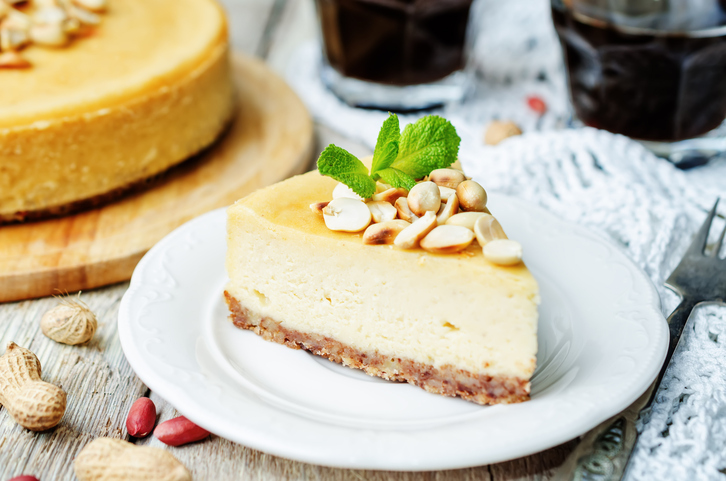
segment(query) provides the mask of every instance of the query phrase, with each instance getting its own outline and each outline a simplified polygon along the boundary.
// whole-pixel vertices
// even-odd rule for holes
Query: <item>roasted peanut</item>
[[[401,231],[394,240],[394,246],[404,249],[411,249],[416,247],[419,243],[429,232],[435,228],[437,224],[436,215],[433,211],[427,211],[423,216]]]
[[[168,445],[174,446],[178,446],[202,440],[211,434],[182,416],[165,421],[158,425],[154,431],[154,436],[162,442]]]
[[[409,222],[413,222],[419,218],[418,216],[413,213],[409,207],[407,197],[399,197],[395,202],[395,206],[397,210],[398,216],[401,219]]]
[[[416,215],[420,217],[424,215],[426,211],[438,212],[441,202],[441,198],[438,186],[432,182],[428,181],[417,183],[413,188],[412,188],[407,197],[408,205],[411,211]]]
[[[448,225],[440,225],[427,234],[420,242],[420,246],[425,250],[433,253],[446,254],[459,252],[469,246],[474,238],[474,233],[465,227]]]
[[[465,211],[470,211],[481,212],[485,211],[487,202],[487,196],[486,192],[482,186],[476,182],[471,180],[467,180],[460,183],[456,190],[459,201],[460,208]]]
[[[154,429],[156,422],[156,408],[154,403],[148,397],[143,397],[136,400],[130,410],[126,420],[127,431],[129,435],[138,438],[142,438],[148,436]]]
[[[370,225],[363,234],[363,243],[369,245],[388,244],[392,244],[397,235],[405,228],[412,225],[408,222],[400,219],[396,219]]]
[[[482,247],[493,240],[502,239],[507,239],[507,237],[498,221],[492,215],[486,215],[477,219],[474,225],[474,232],[478,242]]]
[[[457,170],[445,168],[446,169],[437,169],[431,172],[428,179],[441,187],[445,187],[455,189],[462,182],[466,179],[463,173]]]
[[[447,220],[445,222],[446,225],[456,225],[465,227],[473,231],[474,230],[474,226],[477,220],[485,215],[489,215],[482,212],[460,212],[454,215],[453,215]]]
[[[495,264],[507,266],[515,265],[521,262],[523,253],[521,244],[515,241],[506,239],[498,239],[487,243],[483,248],[483,253],[486,259]]]
[[[437,213],[437,223],[441,225],[445,224],[452,216],[458,213],[459,209],[459,205],[458,196],[454,193],[448,200],[446,204],[442,204],[441,210]]]
[[[511,121],[501,121],[497,120],[490,123],[485,132],[484,141],[486,145],[496,145],[498,144],[507,138],[523,134],[521,130],[517,124]]]
[[[310,204],[310,208],[313,213],[319,214],[323,214],[323,209],[331,202],[329,201],[325,201],[321,202],[317,202]]]
[[[397,210],[394,206],[387,202],[381,201],[374,201],[366,203],[371,213],[372,221],[376,223],[394,220],[397,215]]]
[[[328,205],[323,208],[323,215],[326,226],[331,230],[349,232],[358,232],[363,230],[371,223],[371,212],[365,203],[359,200],[344,197],[340,197],[331,201]]]

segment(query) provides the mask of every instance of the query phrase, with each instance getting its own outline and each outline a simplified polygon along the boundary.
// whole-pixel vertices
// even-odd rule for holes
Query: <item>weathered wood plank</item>
[[[40,330],[39,321],[44,312],[56,305],[58,300],[51,298],[0,305],[0,353],[4,352],[6,344],[12,341],[33,351],[41,361],[44,380],[61,386],[68,394],[67,410],[61,422],[56,428],[44,433],[32,433],[17,425],[4,409],[0,408],[0,479],[7,479],[20,474],[32,474],[46,480],[74,479],[72,473],[72,459],[87,442],[98,436],[125,437],[124,425],[126,414],[134,400],[147,391],[125,360],[117,334],[117,314],[120,300],[127,287],[125,283],[83,294],[82,298],[97,315],[99,327],[93,339],[87,345],[71,346],[59,344],[45,337]]]

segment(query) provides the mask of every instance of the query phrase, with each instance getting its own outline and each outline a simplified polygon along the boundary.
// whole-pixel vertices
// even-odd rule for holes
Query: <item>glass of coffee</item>
[[[641,141],[654,152],[679,164],[699,163],[726,150],[726,130],[723,125],[726,117],[726,0],[552,0],[553,21],[563,49],[572,105],[576,117],[584,124],[622,134]]]
[[[316,4],[322,34],[324,57],[322,77],[326,85],[340,98],[351,105],[397,111],[408,111],[430,108],[462,99],[470,85],[470,74],[465,67],[472,30],[470,19],[472,0],[317,0]]]

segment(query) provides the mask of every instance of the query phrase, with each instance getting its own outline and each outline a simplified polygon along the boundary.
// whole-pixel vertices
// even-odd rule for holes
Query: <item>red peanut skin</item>
[[[129,435],[138,438],[142,438],[148,436],[154,429],[156,421],[156,408],[153,402],[148,397],[143,397],[135,401],[130,410],[126,421],[126,425]]]
[[[40,481],[35,476],[27,475],[22,475],[10,479],[10,480],[7,481]]]
[[[162,442],[171,446],[178,446],[201,440],[207,437],[210,433],[182,416],[166,421],[158,425],[154,431],[154,435]]]
[[[531,96],[527,98],[527,103],[530,108],[537,114],[542,115],[547,112],[547,106],[545,102],[541,98],[537,96]]]

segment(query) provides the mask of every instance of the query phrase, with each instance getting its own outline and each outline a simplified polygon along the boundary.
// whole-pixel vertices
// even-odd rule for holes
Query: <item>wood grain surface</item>
[[[126,289],[126,284],[82,295],[84,300],[97,315],[99,326],[94,338],[84,346],[69,346],[56,343],[42,335],[39,324],[41,315],[58,303],[54,298],[0,305],[0,353],[4,353],[6,344],[11,341],[34,352],[41,362],[43,379],[64,388],[68,395],[66,412],[58,427],[43,433],[33,433],[17,425],[4,409],[0,410],[0,481],[21,474],[32,474],[43,480],[75,479],[72,472],[72,460],[84,445],[99,436],[125,437],[125,418],[132,402],[149,391],[134,374],[124,357],[117,335],[116,324],[119,302]]]
[[[55,343],[41,334],[39,324],[42,314],[58,302],[52,298],[0,304],[0,355],[10,340],[37,353],[43,368],[43,379],[61,385],[68,393],[68,408],[60,425],[46,433],[32,433],[15,424],[0,406],[0,481],[22,474],[36,475],[41,481],[73,480],[72,460],[87,443],[98,436],[110,436],[129,440],[124,420],[132,403],[140,396],[147,395],[156,403],[160,421],[177,416],[173,406],[148,390],[132,371],[122,354],[116,327],[119,303],[129,284],[123,283],[82,293],[82,298],[98,314],[99,328],[91,343],[81,346],[67,346]],[[335,469],[287,460],[241,446],[215,436],[200,442],[176,448],[166,447],[192,471],[195,480],[224,480],[411,481],[536,481],[549,479],[552,469],[560,464],[575,445],[574,441],[531,456],[493,465],[460,470],[428,472],[395,472]],[[236,49],[265,58],[278,73],[284,72],[287,57],[301,41],[316,33],[314,5],[310,0],[222,0],[229,13],[232,27],[231,36]],[[317,144],[315,154],[331,141],[360,156],[371,154],[366,148],[343,138],[326,128],[316,126]],[[163,446],[154,437],[131,442],[144,445]]]
[[[143,254],[164,236],[183,223],[207,211],[230,204],[249,193],[307,169],[313,144],[313,124],[302,103],[288,86],[261,61],[244,55],[236,55],[233,62],[239,106],[235,121],[215,145],[203,153],[174,168],[148,189],[102,207],[70,216],[38,222],[0,227],[0,302],[47,296],[59,292],[87,289],[127,280]]]

